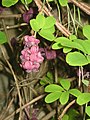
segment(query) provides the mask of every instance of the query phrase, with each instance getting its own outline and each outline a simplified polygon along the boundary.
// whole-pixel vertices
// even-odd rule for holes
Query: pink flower
[[[31,54],[37,53],[39,51],[39,47],[37,46],[32,46],[30,50]]]
[[[31,59],[30,58],[30,49],[28,48],[26,48],[22,50],[21,53],[22,55],[20,57],[22,60],[23,61]]]
[[[36,53],[30,55],[30,59],[31,61],[40,63],[43,62],[44,58],[42,57],[40,52]]]
[[[24,37],[25,41],[24,40],[24,45],[25,45],[23,50],[21,51],[21,55],[20,56],[21,62],[20,66],[24,69],[27,71],[25,72],[38,71],[39,68],[41,63],[43,62],[44,58],[42,56],[38,45],[40,41],[39,40],[34,38],[33,36],[28,36],[28,35]]]
[[[41,42],[39,40],[34,38],[34,36],[31,36],[28,35],[24,36],[24,41],[25,39],[24,43],[26,47],[30,47],[34,45],[37,45]]]

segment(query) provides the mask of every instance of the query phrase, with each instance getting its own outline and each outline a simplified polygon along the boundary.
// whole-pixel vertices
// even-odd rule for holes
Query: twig
[[[46,116],[41,119],[42,120],[48,120],[53,116],[56,114],[56,110],[52,110],[49,114],[45,115]]]
[[[6,15],[2,14],[4,15],[0,15],[0,19],[1,19],[5,18],[3,19],[10,18],[21,18],[23,16],[20,14],[6,14],[8,15],[4,14]]]
[[[20,103],[20,114],[21,116],[22,108],[21,109],[22,105],[21,107],[22,100],[19,88],[18,83],[17,77],[16,76],[13,70],[11,65],[7,59],[5,55],[5,49],[1,44],[0,46],[1,50],[5,60],[6,60],[7,63],[11,71],[15,81],[18,94],[19,98],[19,103],[20,101],[19,105]]]
[[[6,36],[9,46],[10,46],[11,50],[13,50],[9,39],[8,34],[5,23],[4,19],[2,19],[2,22],[3,26]]]
[[[69,3],[72,3],[78,7],[87,14],[90,15],[90,6],[87,4],[83,2],[78,2],[75,0],[68,0]]]
[[[64,109],[62,113],[58,118],[58,120],[62,120],[62,118],[67,111],[75,102],[75,100],[74,100],[70,102]]]
[[[42,13],[43,12],[48,16],[53,16],[46,6],[44,4],[44,7],[42,3],[41,0],[34,0],[34,1],[38,7],[39,11],[42,9]],[[59,20],[56,20],[56,27],[67,37],[69,37],[71,33],[61,24],[60,24]],[[42,5],[43,6],[43,10],[42,7]]]
[[[19,24],[11,26],[6,26],[6,28],[7,30],[16,28],[24,26],[26,26],[29,24],[25,23],[21,23],[23,24]],[[0,28],[0,31],[4,30],[4,28]]]
[[[28,106],[32,104],[41,99],[46,95],[44,94],[42,95],[41,95],[35,98],[26,104],[22,106],[22,110],[26,108]],[[18,108],[18,109],[6,118],[3,120],[9,120],[11,117],[20,112],[20,108]]]

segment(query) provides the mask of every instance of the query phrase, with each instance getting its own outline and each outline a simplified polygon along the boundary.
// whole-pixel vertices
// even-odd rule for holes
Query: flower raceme
[[[25,72],[38,71],[39,68],[41,63],[42,63],[44,59],[42,55],[41,54],[40,49],[38,45],[40,42],[38,39],[34,38],[34,36],[31,36],[28,35],[24,36],[24,48],[21,52],[21,57],[20,55],[21,62],[20,66],[24,69],[27,71]]]

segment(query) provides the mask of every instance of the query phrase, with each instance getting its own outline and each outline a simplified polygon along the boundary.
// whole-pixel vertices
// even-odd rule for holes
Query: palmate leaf
[[[19,0],[2,0],[2,5],[6,7],[9,7],[16,4]]]

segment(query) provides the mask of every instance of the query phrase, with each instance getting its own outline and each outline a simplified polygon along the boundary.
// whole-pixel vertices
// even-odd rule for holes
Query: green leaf
[[[44,26],[45,22],[45,18],[43,14],[38,14],[36,18],[36,20],[39,26],[39,28],[42,28]]]
[[[47,29],[44,29],[52,33],[56,32],[55,31],[55,26],[53,26]]]
[[[83,28],[83,33],[86,38],[90,39],[90,25],[85,25]]]
[[[90,63],[90,55],[87,55],[86,57],[89,63]]]
[[[89,54],[90,54],[90,40],[83,40],[85,41],[81,41],[83,42],[81,43],[86,52],[84,53]]]
[[[88,87],[89,83],[89,81],[84,79],[83,81],[82,79],[82,83]]]
[[[59,0],[60,5],[63,6],[67,6],[68,2],[68,0]]]
[[[60,97],[60,103],[63,105],[67,103],[69,99],[69,92],[67,90],[66,92],[62,92],[61,96]]]
[[[56,44],[55,42],[52,46],[52,49],[57,49],[55,50],[60,49],[62,48],[62,46],[58,41]]]
[[[50,41],[53,41],[55,38],[53,34],[47,29],[41,29],[39,33],[39,35],[46,39]]]
[[[61,78],[60,83],[65,90],[69,90],[70,86],[70,81],[66,79],[62,79]]]
[[[86,52],[82,45],[76,42],[68,40],[64,40],[60,42],[62,46],[70,47],[71,48],[75,48],[82,51],[82,52],[86,53]]]
[[[48,2],[53,2],[55,0],[48,0]]]
[[[24,4],[29,4],[33,1],[31,0],[22,0],[20,1]],[[13,1],[14,0],[12,0],[12,1]]]
[[[82,94],[78,89],[70,89],[69,92],[70,94],[76,97],[77,97]]]
[[[55,84],[51,84],[45,87],[45,92],[53,92],[60,91],[61,92],[65,90],[60,86]]]
[[[33,30],[37,32],[38,32],[40,28],[36,20],[35,19],[31,19],[33,20],[30,20],[30,24]]]
[[[55,101],[60,98],[61,94],[61,92],[55,92],[48,94],[45,98],[45,102],[47,103],[51,103]]]
[[[16,4],[18,1],[19,0],[2,0],[2,5],[6,7],[9,7]]]
[[[69,65],[74,66],[83,66],[88,64],[88,60],[87,59],[82,53],[78,52],[72,52],[68,53],[66,57],[66,61]]]
[[[53,27],[56,21],[54,17],[53,16],[49,16],[51,17],[47,17],[45,20],[45,23],[43,27],[43,29],[47,29],[52,27],[52,25]]]
[[[64,54],[65,53],[67,53],[71,51],[72,49],[73,48],[65,47],[63,49]]]
[[[78,38],[74,35],[70,35],[69,38],[71,41],[75,39],[76,39]]]
[[[77,99],[77,103],[80,105],[82,105],[88,103],[90,100],[90,93],[83,93],[80,95],[79,96]]]
[[[63,120],[69,120],[69,116],[66,114],[65,114],[62,119]]]
[[[69,115],[69,120],[83,120],[81,119],[80,118],[80,113],[76,110],[72,108],[68,108],[70,109],[67,111],[68,117]]]
[[[63,41],[68,41],[66,42],[70,41],[68,38],[64,37],[59,37],[54,40],[54,41],[60,43]]]
[[[53,79],[53,76],[51,72],[47,72],[47,76],[49,79]]]
[[[85,111],[90,118],[90,106],[87,106],[85,110]]]
[[[7,40],[5,33],[0,31],[0,44],[2,44],[8,41]]]

